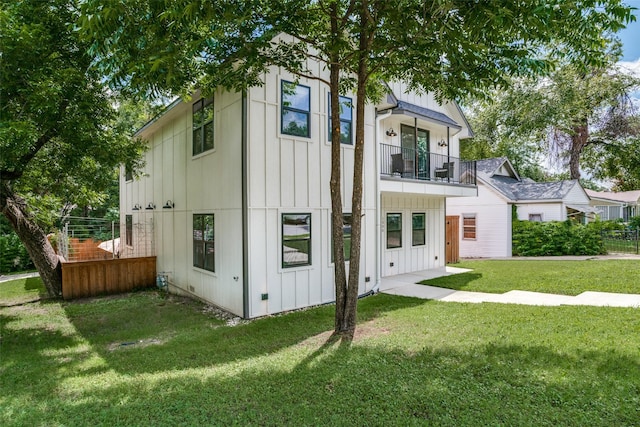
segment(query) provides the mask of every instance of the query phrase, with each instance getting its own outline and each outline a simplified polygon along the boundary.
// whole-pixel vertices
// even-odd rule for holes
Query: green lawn
[[[421,282],[423,284],[459,290],[494,293],[503,293],[512,290],[518,290],[573,295],[577,295],[586,291],[592,291],[640,294],[640,260],[601,260],[567,261],[515,260],[480,260],[476,261],[465,261],[452,266],[473,269],[471,272],[428,280]]]
[[[640,420],[640,318],[638,309],[589,307],[538,307],[496,304],[460,304],[378,295],[360,300],[358,333],[351,344],[330,341],[334,307],[327,306],[230,326],[212,316],[200,303],[175,297],[163,299],[154,291],[75,302],[47,301],[0,308],[1,343],[0,350],[0,426],[63,426],[292,425],[404,426],[409,425],[547,425],[632,426]],[[3,293],[7,284],[0,284],[0,298],[5,304],[12,299]]]

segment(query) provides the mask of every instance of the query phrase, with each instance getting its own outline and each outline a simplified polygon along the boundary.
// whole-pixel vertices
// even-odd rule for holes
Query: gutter
[[[242,93],[241,110],[242,108],[241,138],[241,152],[242,206],[242,247],[243,293],[243,319],[249,319],[249,268],[248,264],[249,260],[248,256],[249,248],[248,217],[248,180],[247,176],[248,170],[247,166],[248,144],[248,128],[247,105],[247,92],[243,89]]]
[[[391,116],[392,112],[388,110],[384,113],[379,115],[376,110],[375,126],[374,129],[375,152],[376,178],[375,182],[376,202],[377,203],[375,216],[376,226],[376,273],[375,282],[370,292],[374,293],[378,292],[381,282],[381,275],[382,263],[381,256],[382,252],[381,225],[381,195],[379,190],[380,186],[380,170],[381,166],[379,132],[381,121]]]

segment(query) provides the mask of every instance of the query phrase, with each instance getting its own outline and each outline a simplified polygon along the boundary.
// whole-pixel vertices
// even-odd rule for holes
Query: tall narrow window
[[[352,214],[348,213],[343,214],[343,234],[344,238],[343,241],[343,245],[344,257],[345,261],[349,261],[351,252],[351,232],[352,218]],[[333,242],[333,238],[331,238],[331,258],[332,262],[334,261]],[[332,233],[332,230],[329,231]]]
[[[133,179],[133,172],[129,167],[125,167],[125,181],[132,181]]]
[[[215,272],[215,253],[214,218],[214,214],[193,214],[193,266],[206,270]]]
[[[402,247],[402,214],[398,213],[388,213],[387,216],[387,249],[398,248]]]
[[[213,126],[214,110],[213,97],[201,99],[193,104],[193,124],[192,128],[193,132],[193,141],[192,152],[194,156],[214,148],[214,131]]]
[[[426,213],[412,213],[412,245],[416,246],[425,245],[425,221]]]
[[[282,267],[285,268],[308,265],[311,265],[311,213],[303,214],[282,214]]]
[[[133,236],[133,230],[132,215],[125,215],[125,244],[128,246],[132,246]]]
[[[284,134],[303,137],[310,137],[310,87],[304,86],[282,80],[281,95],[281,133]]]
[[[352,99],[348,97],[339,96],[340,114],[340,140],[342,144],[353,145],[352,124]],[[329,118],[328,122],[329,128],[329,140],[331,142],[333,126],[332,128],[331,109],[331,101],[330,94],[328,94],[328,112]]]
[[[463,214],[463,239],[476,239],[476,214]]]

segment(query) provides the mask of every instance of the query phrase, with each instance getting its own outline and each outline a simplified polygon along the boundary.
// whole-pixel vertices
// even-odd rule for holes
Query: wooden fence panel
[[[156,272],[156,256],[151,257],[112,259],[106,260],[67,262],[62,262],[62,290],[64,299],[73,299],[108,294],[114,294],[128,292],[134,289],[151,287],[155,286]]]

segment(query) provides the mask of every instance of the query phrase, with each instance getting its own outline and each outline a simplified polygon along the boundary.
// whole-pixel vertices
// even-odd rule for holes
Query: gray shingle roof
[[[445,114],[440,112],[416,105],[403,101],[398,101],[397,106],[392,110],[394,114],[406,114],[419,117],[419,118],[434,122],[458,129],[462,129],[462,126]]]
[[[521,179],[517,175],[511,176],[497,175],[496,173],[505,162],[513,169],[512,166],[506,157],[477,160],[477,177],[479,179],[492,187],[509,199],[513,201],[524,200],[558,200],[563,199],[576,184],[576,180],[566,180],[554,182],[533,182],[528,179]]]

